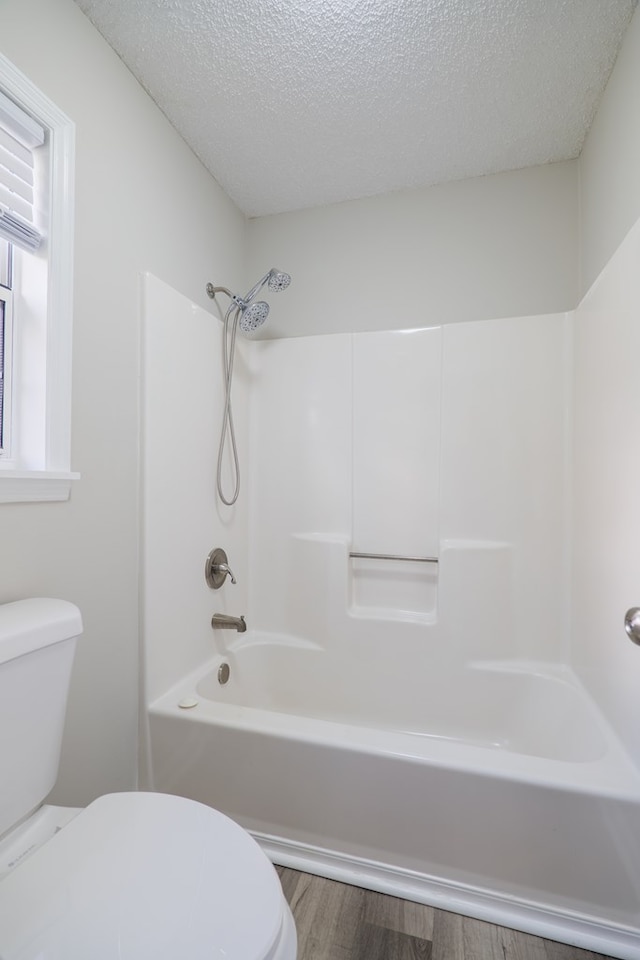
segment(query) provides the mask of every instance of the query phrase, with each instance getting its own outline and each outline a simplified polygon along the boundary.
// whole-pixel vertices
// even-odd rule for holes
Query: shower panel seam
[[[350,467],[350,502],[349,506],[350,512],[349,522],[350,532],[349,537],[350,549],[353,549],[355,530],[354,531],[356,483],[355,444],[355,333],[349,333],[350,369],[350,455],[349,461]],[[347,556],[349,579],[349,587],[350,603],[353,603],[353,581],[351,564]]]
[[[575,317],[575,311],[569,311],[564,314],[563,325],[564,385],[564,417],[563,430],[564,434],[563,521],[563,581],[562,628],[562,651],[565,662],[572,665],[574,641],[572,626],[573,592],[573,531],[574,513],[572,492],[574,476],[573,428],[574,418],[574,399],[573,395],[574,375],[574,340],[573,336]]]

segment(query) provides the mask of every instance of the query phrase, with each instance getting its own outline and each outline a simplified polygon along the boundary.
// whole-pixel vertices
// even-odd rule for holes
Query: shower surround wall
[[[568,420],[569,320],[562,315],[462,324],[413,331],[338,335],[258,342],[251,345],[250,623],[254,628],[334,645],[343,657],[350,656],[349,640],[368,635],[370,653],[382,654],[375,637],[385,634],[384,652],[394,654],[394,638],[406,631],[415,637],[414,660],[406,666],[424,668],[450,656],[505,659],[564,660],[567,653],[563,639],[567,575],[564,499],[567,491],[566,452]],[[438,558],[439,564],[347,558],[350,551]],[[431,633],[440,638],[438,647],[430,645]],[[347,570],[347,584],[334,574]]]
[[[216,461],[224,392],[222,361],[222,323],[215,317],[215,306],[205,311],[150,274],[143,276],[142,383],[142,444],[141,487],[142,495],[141,604],[146,700],[152,700],[183,675],[211,656],[220,637],[211,628],[212,613],[246,614],[248,573],[247,530],[246,489],[237,507],[229,508],[220,504],[215,491]],[[247,474],[248,369],[241,343],[234,363],[234,419],[243,474]],[[213,592],[204,581],[205,558],[213,547],[224,547],[239,583],[232,585],[228,577],[223,587]],[[225,469],[230,467],[230,454],[227,443]],[[227,490],[230,485],[229,473],[222,471]]]
[[[222,401],[221,322],[149,274],[144,279],[143,367],[142,548],[142,607],[147,698],[150,702],[212,655],[224,652],[237,634],[210,628],[212,613],[246,614],[250,630],[306,639],[333,648],[340,657],[397,655],[402,648],[408,669],[436,669],[472,659],[566,662],[565,630],[568,571],[565,522],[568,479],[566,458],[569,396],[569,319],[565,314],[461,324],[427,329],[250,342],[239,337],[233,395],[243,477],[240,500],[233,509],[220,506],[213,490]],[[211,591],[203,575],[206,554],[215,546],[224,546],[239,583]],[[439,563],[348,558],[350,552],[437,558]],[[175,463],[167,464],[167,446],[174,450]]]

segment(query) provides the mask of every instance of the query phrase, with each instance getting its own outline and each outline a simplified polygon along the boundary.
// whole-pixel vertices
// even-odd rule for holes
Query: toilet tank
[[[57,777],[68,690],[76,640],[83,630],[80,612],[73,604],[61,600],[37,598],[0,605],[0,836],[32,811],[38,807],[53,787]]]

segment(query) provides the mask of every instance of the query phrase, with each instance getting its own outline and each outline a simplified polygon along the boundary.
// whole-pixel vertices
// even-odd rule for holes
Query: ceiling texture
[[[75,0],[232,199],[249,216],[259,216],[573,158],[579,154],[637,0]]]

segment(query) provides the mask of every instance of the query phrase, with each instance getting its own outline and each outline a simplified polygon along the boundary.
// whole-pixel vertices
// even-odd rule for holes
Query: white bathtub
[[[619,957],[640,960],[640,778],[598,710],[572,674],[562,667],[513,661],[477,663],[407,674],[401,655],[374,662],[363,649],[353,673],[314,644],[247,634],[193,675],[184,679],[150,706],[150,751],[154,787],[212,804],[248,827],[276,862],[454,910]],[[216,676],[223,660],[230,664],[230,681],[222,687]]]

